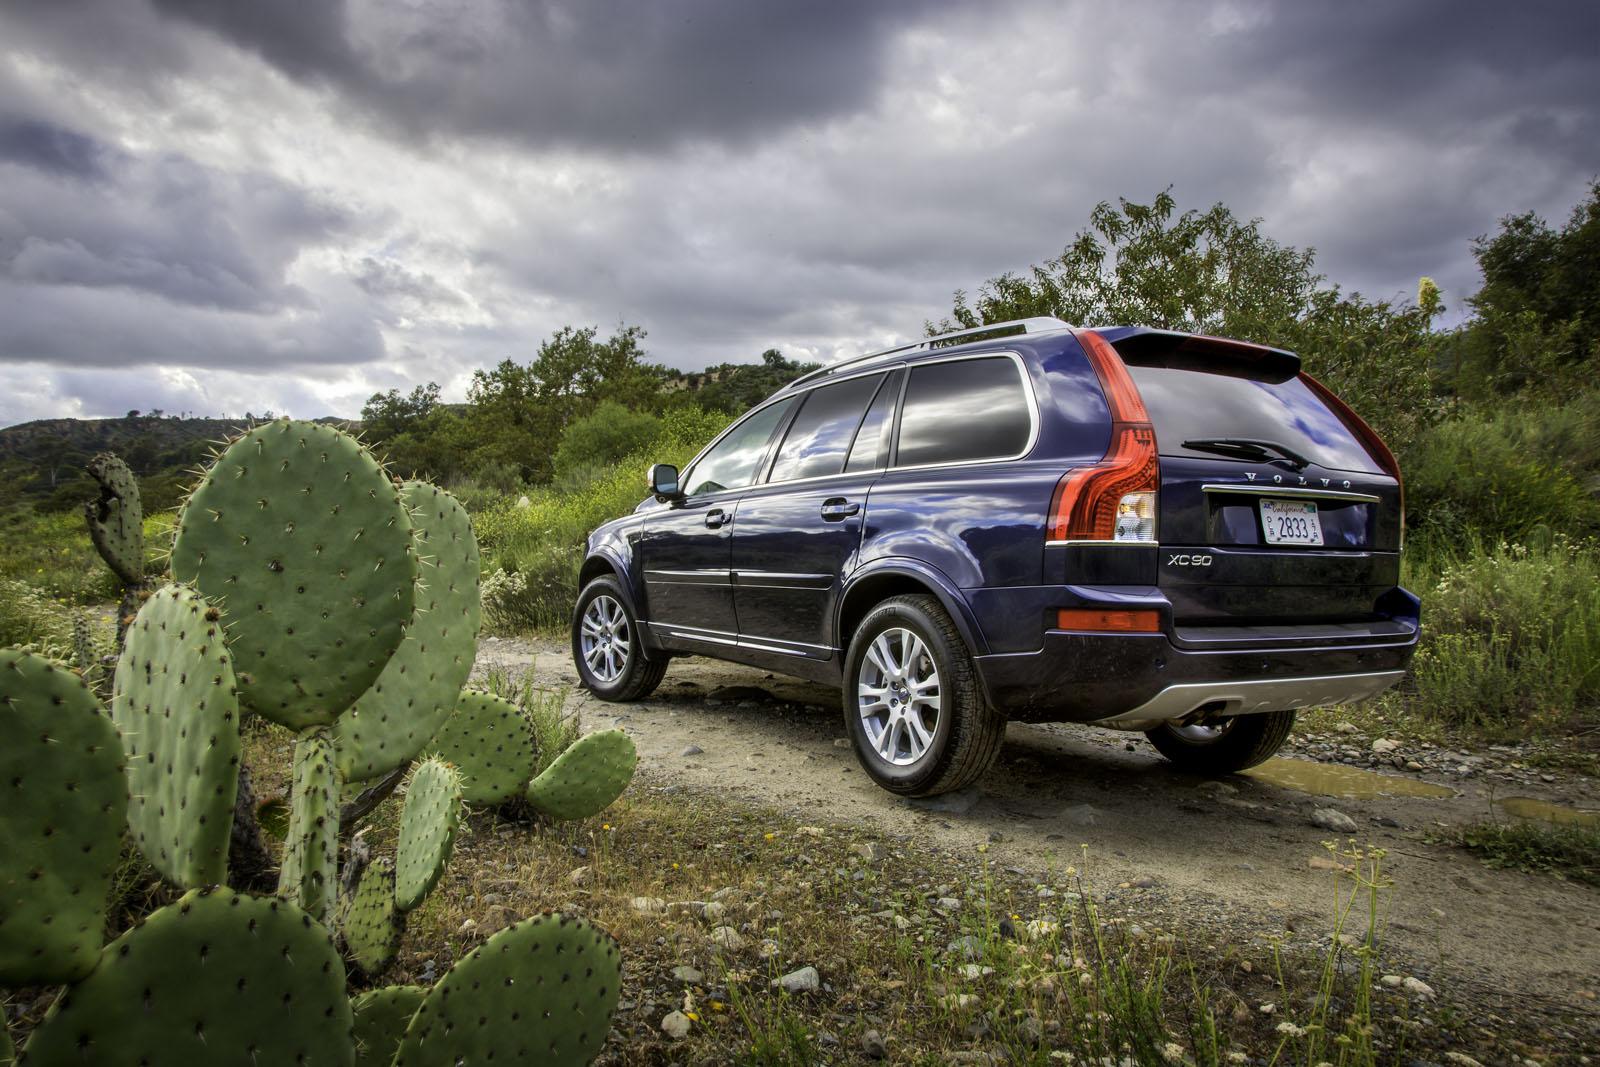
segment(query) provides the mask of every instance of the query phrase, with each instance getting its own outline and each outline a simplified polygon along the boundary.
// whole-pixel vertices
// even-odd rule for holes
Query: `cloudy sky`
[[[1412,294],[1419,274],[1436,276],[1456,309],[1477,284],[1468,242],[1506,214],[1531,209],[1561,221],[1600,170],[1600,6],[1590,3],[1359,2],[1350,4],[860,0],[0,0],[0,426],[39,417],[119,415],[131,408],[216,414],[354,415],[371,392],[435,379],[459,399],[474,368],[531,353],[562,324],[643,325],[652,357],[683,368],[754,357],[767,347],[822,360],[910,338],[949,309],[951,290],[1057,255],[1099,199],[1148,199],[1170,183],[1185,208],[1222,201],[1281,241],[1315,247],[1328,278],[1377,298]]]

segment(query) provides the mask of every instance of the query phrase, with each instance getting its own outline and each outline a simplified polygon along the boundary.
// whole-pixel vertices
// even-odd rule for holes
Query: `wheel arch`
[[[651,632],[645,615],[641,608],[642,602],[637,593],[635,578],[631,570],[623,560],[605,548],[600,548],[590,553],[581,565],[578,578],[578,588],[580,592],[597,577],[611,577],[616,580],[627,608],[639,625],[641,640],[647,658],[655,658],[659,653],[659,648]]]
[[[839,641],[842,657],[846,653],[857,626],[873,606],[891,597],[901,595],[928,594],[935,597],[954,622],[971,655],[978,656],[988,653],[987,645],[969,607],[957,588],[946,576],[925,564],[911,559],[893,559],[871,564],[852,575],[841,592],[834,631]]]

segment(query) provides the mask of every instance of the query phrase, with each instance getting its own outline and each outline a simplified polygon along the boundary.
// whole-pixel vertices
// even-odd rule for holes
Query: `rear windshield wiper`
[[[1243,457],[1260,459],[1281,458],[1287,460],[1295,469],[1301,469],[1309,465],[1311,461],[1287,446],[1269,440],[1236,438],[1208,438],[1183,441],[1183,447],[1191,449],[1236,455]]]

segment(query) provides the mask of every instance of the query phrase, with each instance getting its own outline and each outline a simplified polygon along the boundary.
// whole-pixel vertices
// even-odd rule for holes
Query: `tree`
[[[572,422],[564,432],[551,464],[556,479],[570,479],[586,470],[609,467],[626,457],[646,447],[661,434],[662,421],[650,413],[630,410],[612,399],[602,402],[589,414]]]
[[[1314,270],[1314,251],[1281,244],[1261,232],[1261,219],[1242,221],[1220,202],[1203,213],[1191,210],[1178,214],[1169,186],[1148,206],[1123,199],[1115,206],[1103,201],[1091,211],[1089,227],[1076,234],[1060,256],[1022,274],[1006,273],[983,283],[973,304],[962,291],[955,292],[952,319],[928,327],[929,333],[1035,316],[1053,316],[1080,325],[1139,325],[1224,336],[1297,350],[1308,368],[1399,444],[1413,436],[1433,418],[1430,381],[1433,318],[1443,310],[1434,287],[1426,303],[1367,302],[1359,293],[1344,294]]]
[[[402,394],[396,389],[371,395],[361,412],[363,430],[370,439],[380,442],[389,440],[405,433],[415,432],[419,426],[440,404],[441,389],[438,384],[430,381],[425,385],[416,386],[409,394]]]

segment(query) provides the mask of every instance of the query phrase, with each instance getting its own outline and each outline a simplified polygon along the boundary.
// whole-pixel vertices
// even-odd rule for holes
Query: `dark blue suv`
[[[649,500],[590,535],[573,622],[573,654],[584,685],[605,700],[633,700],[653,691],[674,654],[709,655],[841,686],[846,726],[865,771],[892,792],[926,796],[967,785],[996,757],[1007,721],[1071,721],[1145,732],[1160,753],[1189,771],[1229,774],[1265,760],[1283,744],[1298,708],[1363,699],[1399,681],[1418,641],[1419,600],[1398,585],[1404,508],[1398,467],[1380,438],[1286,350],[1146,328],[1078,329],[1053,319],[1031,319],[951,334],[832,365],[793,382],[735,422],[684,469],[652,467]]]

